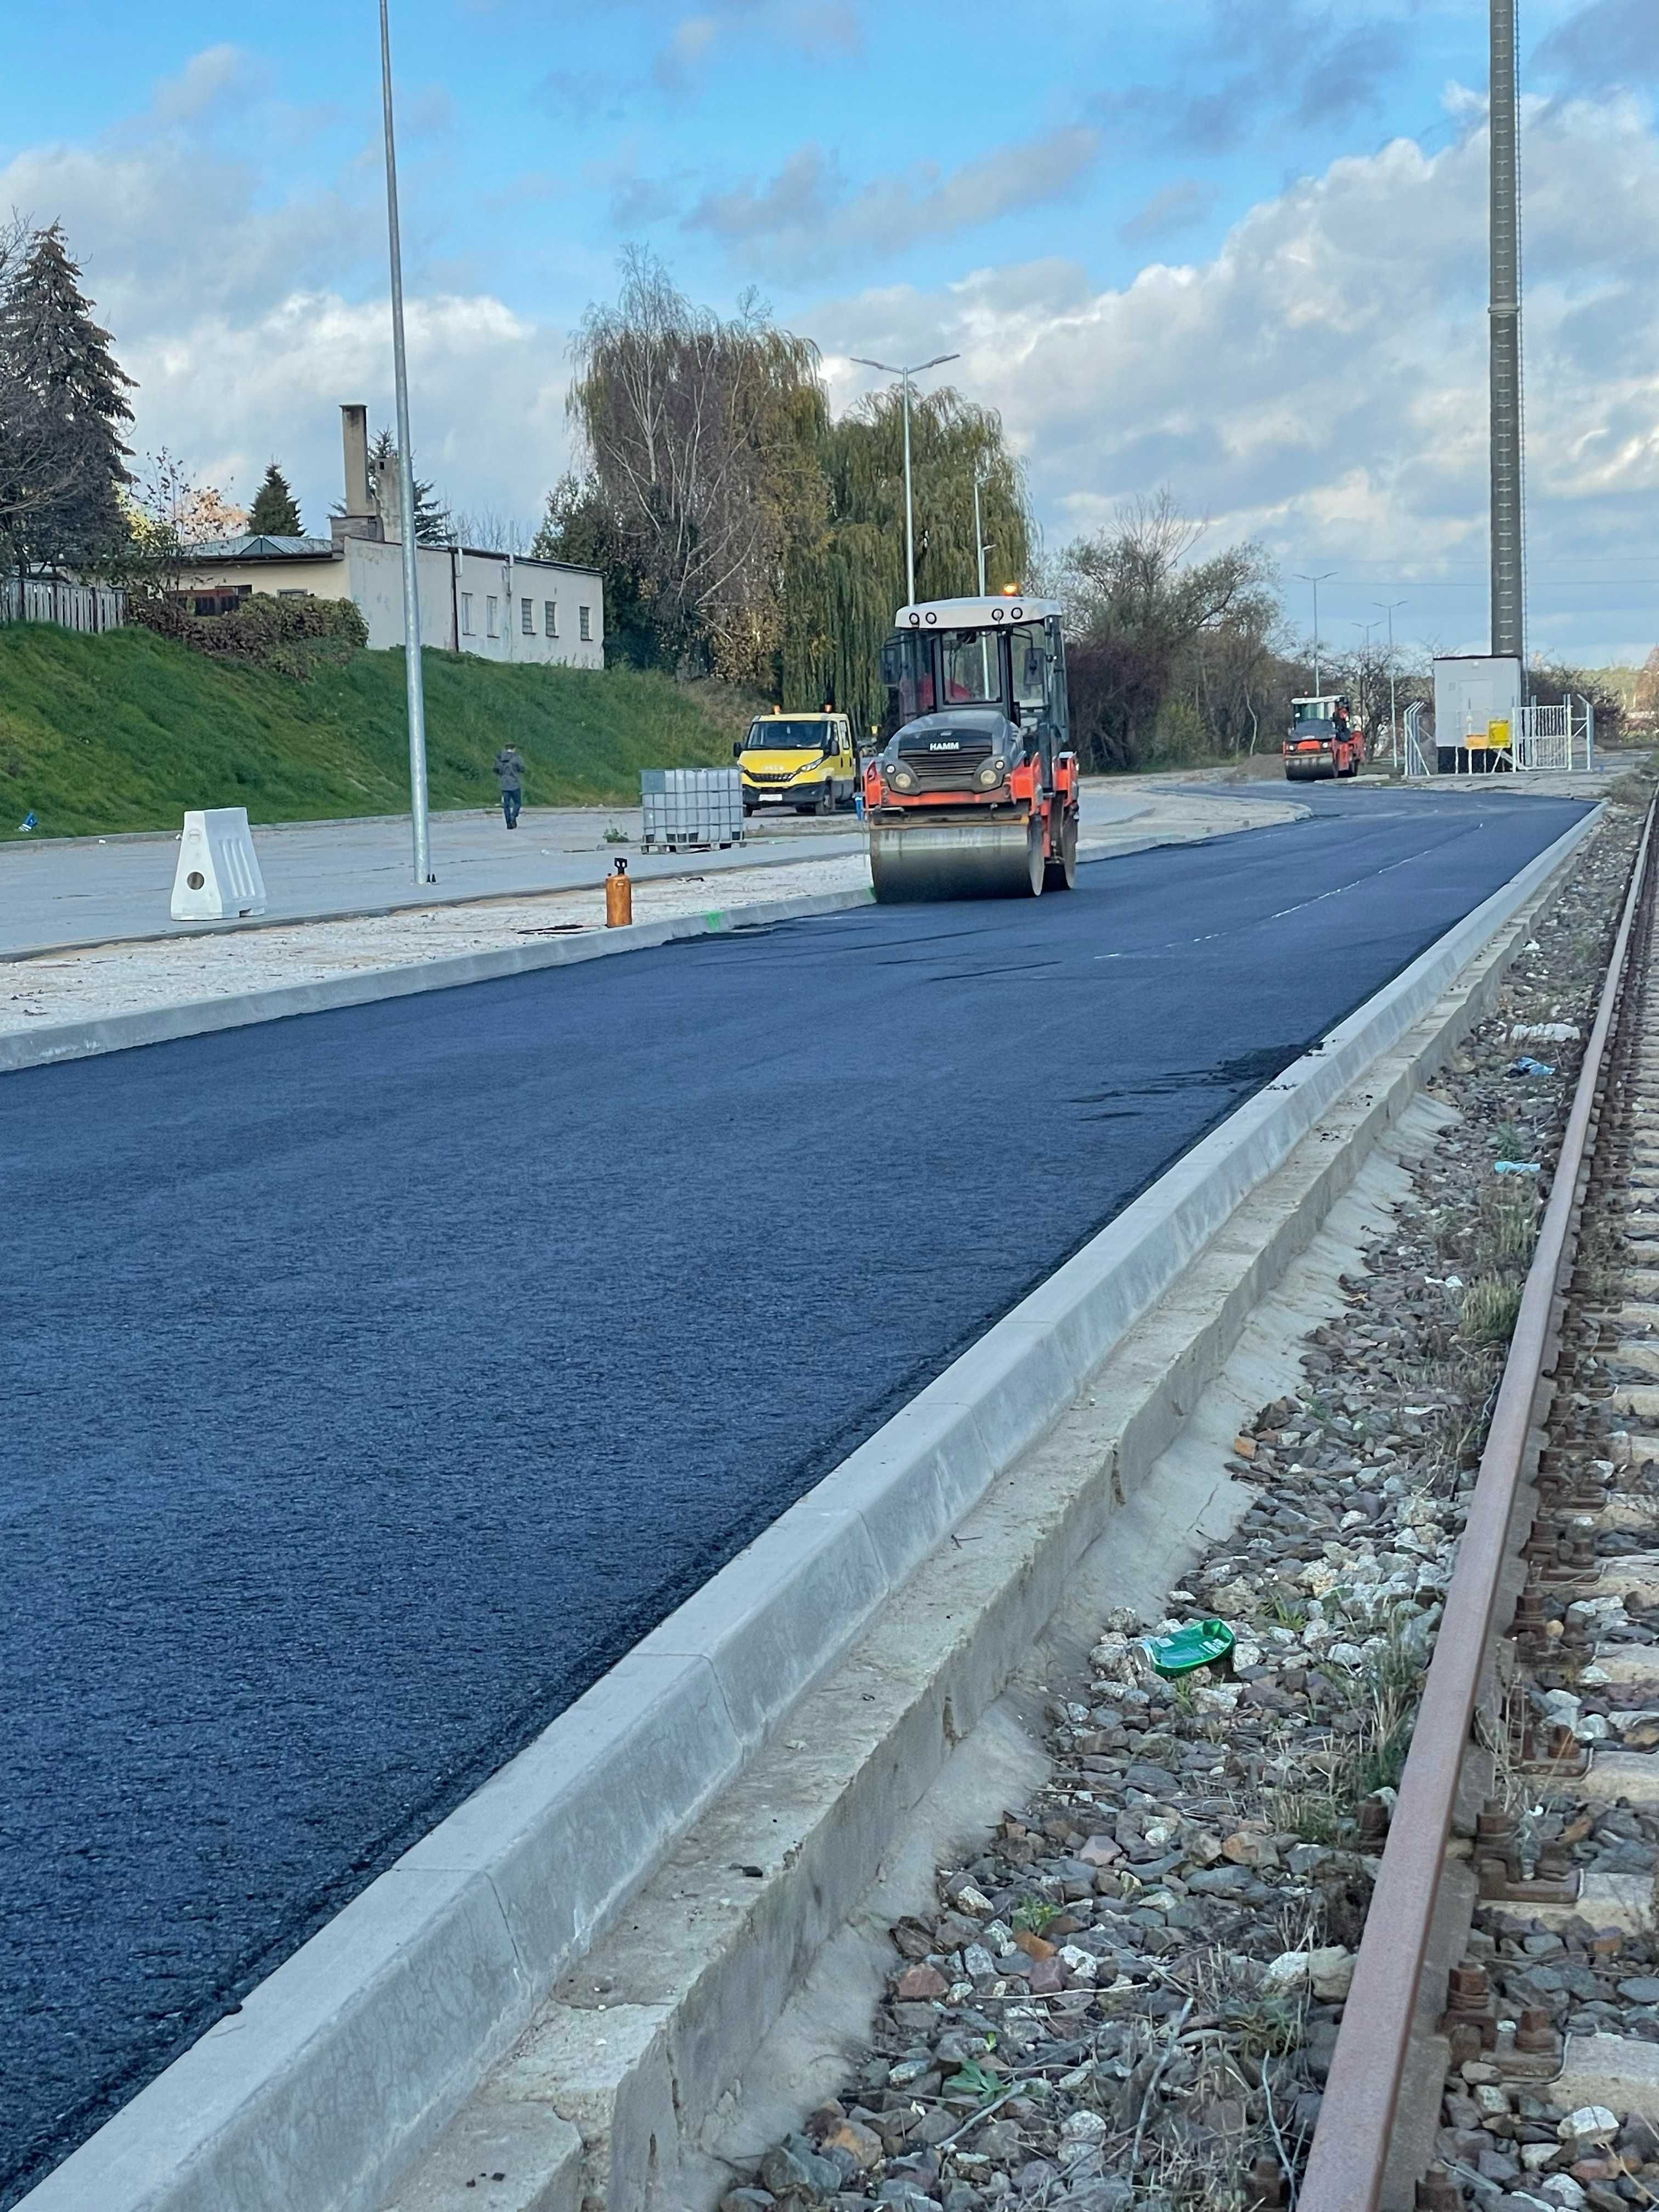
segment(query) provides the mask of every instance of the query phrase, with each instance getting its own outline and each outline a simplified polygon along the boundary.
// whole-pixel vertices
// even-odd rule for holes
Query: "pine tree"
[[[38,232],[0,307],[0,358],[5,364],[9,390],[8,413],[16,410],[17,448],[27,454],[35,494],[0,502],[15,508],[9,531],[15,558],[23,563],[94,566],[123,543],[125,526],[118,495],[131,480],[120,427],[134,420],[126,395],[135,386],[113,359],[110,335],[93,320],[93,304],[80,289],[80,268],[70,259],[59,224]]]
[[[289,483],[278,465],[273,460],[269,465],[249,514],[248,529],[252,535],[298,537],[304,534],[300,512]]]
[[[388,537],[401,539],[401,478],[399,453],[390,428],[381,428],[370,448],[368,460],[371,492]],[[415,477],[415,541],[421,545],[446,545],[452,542],[449,512],[439,503],[430,482]]]

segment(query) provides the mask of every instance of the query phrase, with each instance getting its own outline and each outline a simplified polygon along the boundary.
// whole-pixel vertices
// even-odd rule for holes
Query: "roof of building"
[[[313,537],[245,534],[236,537],[194,544],[184,549],[187,560],[218,562],[324,559],[341,556],[347,544],[387,543],[395,548],[397,541],[322,538]],[[440,545],[420,547],[422,553],[460,552],[465,557],[511,562],[516,569],[555,570],[598,580],[598,572],[578,565],[498,550]]]
[[[331,538],[303,536],[247,534],[220,540],[198,543],[184,549],[188,556],[206,559],[313,558],[331,556],[335,550]]]

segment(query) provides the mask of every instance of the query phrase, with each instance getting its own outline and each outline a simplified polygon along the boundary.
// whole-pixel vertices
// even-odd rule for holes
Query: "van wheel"
[[[831,816],[837,811],[833,780],[826,779],[820,793],[817,811],[821,816]]]

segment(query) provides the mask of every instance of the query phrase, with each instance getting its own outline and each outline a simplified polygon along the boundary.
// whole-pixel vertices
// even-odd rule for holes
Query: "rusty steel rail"
[[[1559,1352],[1557,1295],[1571,1259],[1607,1043],[1620,1006],[1639,903],[1647,892],[1655,809],[1650,804],[1507,1357],[1334,2051],[1304,2178],[1297,2198],[1298,2212],[1376,2212],[1383,2182],[1459,1781],[1470,1734],[1536,1397]]]

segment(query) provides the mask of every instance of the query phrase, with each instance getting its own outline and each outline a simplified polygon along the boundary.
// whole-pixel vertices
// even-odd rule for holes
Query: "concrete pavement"
[[[113,1016],[192,1006],[357,978],[354,995],[368,997],[361,979],[385,975],[387,991],[406,988],[410,968],[432,968],[465,956],[485,975],[533,946],[604,931],[604,898],[596,876],[585,888],[514,897],[500,895],[344,918],[179,931],[171,937],[65,946],[0,963],[0,1066],[27,1064],[70,1042],[64,1026],[101,1024]],[[750,908],[836,897],[850,903],[870,883],[861,838],[769,835],[745,850],[744,865],[706,872],[694,859],[639,878],[634,911],[639,923],[677,921],[720,912],[730,921]],[[1307,807],[1279,797],[1269,802],[1172,789],[1144,796],[1085,788],[1082,854],[1092,859],[1274,826],[1305,817]],[[9,1037],[33,1042],[9,1048]],[[100,1030],[95,1048],[109,1048]]]
[[[638,881],[862,855],[864,832],[852,816],[824,820],[769,811],[752,819],[743,846],[682,857],[639,850],[641,819],[638,807],[527,809],[511,834],[496,810],[439,813],[431,818],[431,848],[438,884],[423,889],[412,882],[410,829],[405,817],[254,826],[254,842],[268,891],[270,921],[384,912],[596,886],[620,854]],[[213,934],[225,926],[173,923],[168,911],[178,836],[169,834],[0,845],[0,957],[33,950],[143,938]],[[1153,809],[1156,797],[1097,782],[1085,787],[1085,824],[1099,831],[1129,823]]]

